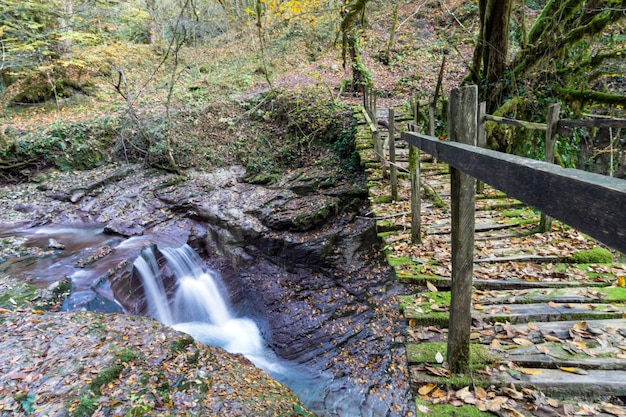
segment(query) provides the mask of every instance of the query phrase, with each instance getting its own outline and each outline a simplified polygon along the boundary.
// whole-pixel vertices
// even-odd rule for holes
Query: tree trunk
[[[489,112],[498,107],[503,97],[494,95],[491,86],[503,78],[506,67],[506,62],[509,46],[509,25],[512,7],[512,0],[484,0],[486,3],[483,19],[481,23],[481,30],[483,35],[482,46],[482,79],[485,80],[484,97],[487,98],[487,110]]]

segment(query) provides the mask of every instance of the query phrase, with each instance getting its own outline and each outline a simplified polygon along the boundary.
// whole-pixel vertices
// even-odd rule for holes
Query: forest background
[[[624,66],[626,0],[482,0],[478,1],[336,0],[0,0],[0,87],[2,111],[0,122],[0,164],[2,181],[22,181],[47,168],[87,169],[111,160],[143,160],[146,164],[174,171],[242,163],[250,174],[271,173],[307,162],[334,164],[339,157],[346,169],[355,169],[352,129],[345,103],[359,103],[351,93],[372,87],[384,104],[402,106],[415,97],[435,103],[441,120],[437,125],[438,134],[445,134],[445,93],[462,82],[477,84],[491,114],[544,123],[549,104],[562,103],[561,118],[581,118],[592,113],[623,118],[626,104]],[[575,131],[570,138],[557,141],[557,163],[624,177],[626,162],[624,131],[607,129],[595,131]],[[536,158],[543,158],[543,140],[536,134],[494,127],[489,133],[489,147]],[[440,68],[443,75],[443,94],[434,94]]]

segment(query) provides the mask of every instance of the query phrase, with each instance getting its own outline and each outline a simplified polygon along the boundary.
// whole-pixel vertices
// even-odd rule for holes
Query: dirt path
[[[382,172],[373,149],[369,125],[362,123],[359,129],[359,146],[362,162],[368,171],[370,196],[379,234],[386,244],[386,256],[398,279],[406,283],[408,291],[399,301],[407,326],[407,357],[418,413],[449,415],[452,411],[446,407],[465,407],[507,416],[534,415],[550,416],[587,415],[625,415],[623,402],[626,397],[626,290],[624,286],[626,266],[618,253],[607,252],[596,241],[557,221],[549,233],[533,233],[539,222],[539,213],[487,186],[477,199],[471,345],[472,373],[464,376],[450,375],[445,361],[451,274],[449,177],[447,165],[434,163],[423,153],[421,166],[423,189],[430,192],[422,194],[422,243],[410,244],[410,180],[405,170],[408,152],[396,137],[399,170],[399,201],[391,201],[390,181],[382,179]],[[378,119],[384,119],[387,111],[379,109]],[[467,409],[454,411],[464,415],[471,412]]]

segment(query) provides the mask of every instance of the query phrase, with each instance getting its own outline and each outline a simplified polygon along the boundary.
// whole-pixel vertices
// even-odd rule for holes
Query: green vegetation
[[[572,254],[570,258],[572,262],[583,264],[604,263],[613,263],[613,256],[611,252],[604,248],[600,247],[597,247],[592,249],[581,251]]]
[[[415,402],[417,407],[417,416],[440,417],[448,417],[459,416],[468,417],[492,417],[494,414],[479,411],[475,406],[465,405],[458,407],[448,404],[433,404],[429,401],[426,401],[416,398]]]

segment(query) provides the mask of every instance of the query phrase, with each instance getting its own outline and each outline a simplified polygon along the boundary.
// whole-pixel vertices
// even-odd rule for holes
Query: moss
[[[40,295],[40,291],[35,286],[19,281],[15,281],[5,288],[0,296],[0,308],[9,309],[21,308],[30,306],[31,302]]]
[[[172,342],[171,348],[170,348],[172,353],[175,354],[182,352],[189,346],[195,343],[195,340],[190,336],[184,336]]]
[[[572,262],[579,263],[609,263],[613,262],[613,257],[610,251],[601,247],[597,247],[592,249],[580,251],[576,253],[572,254],[570,258]]]
[[[437,364],[436,357],[437,353],[441,353],[445,358],[447,350],[447,342],[430,342],[428,343],[407,343],[406,348],[406,352],[409,363],[424,363]],[[479,344],[470,344],[470,368],[477,369],[481,368],[486,364],[499,360],[499,357],[490,352],[488,346]]]
[[[456,416],[473,417],[493,417],[493,414],[479,411],[475,406],[465,405],[458,407],[448,404],[434,404],[417,398],[415,399],[416,407],[416,416],[441,417],[452,417]]]
[[[607,287],[601,291],[604,295],[603,300],[608,301],[618,301],[622,302],[626,301],[626,287]]]
[[[373,204],[380,204],[391,203],[392,201],[392,197],[390,196],[379,196],[381,197],[374,198],[372,201]]]
[[[401,265],[409,265],[413,263],[413,262],[410,257],[407,256],[403,257],[397,257],[387,256],[387,261],[390,266],[393,267]]]

